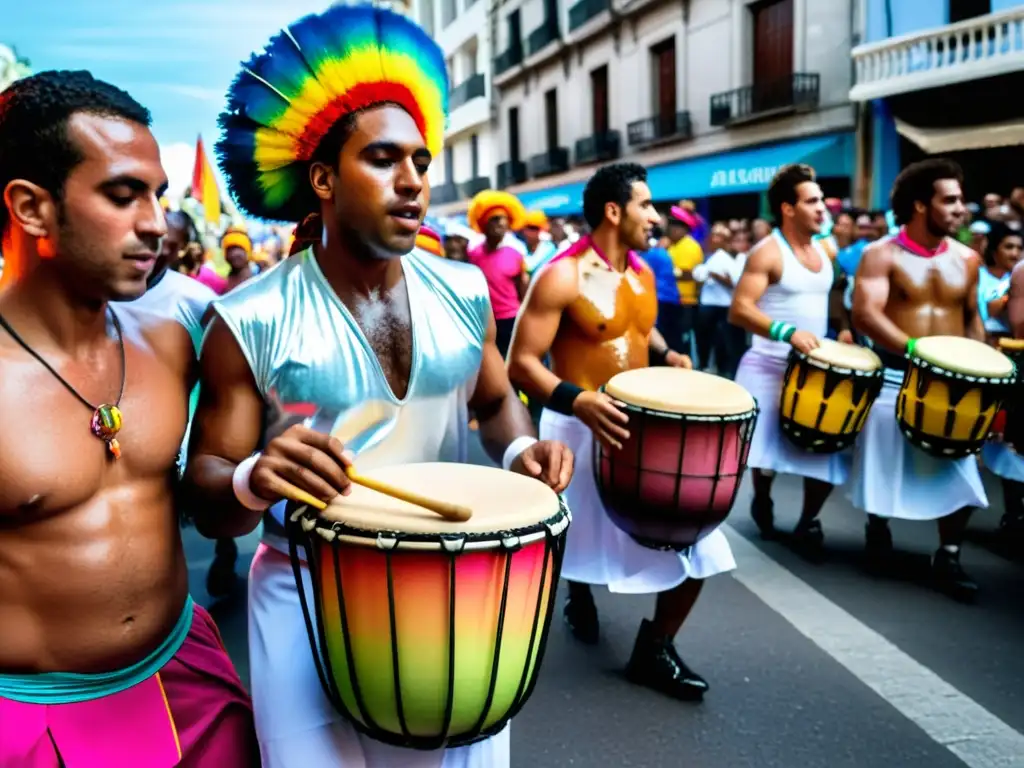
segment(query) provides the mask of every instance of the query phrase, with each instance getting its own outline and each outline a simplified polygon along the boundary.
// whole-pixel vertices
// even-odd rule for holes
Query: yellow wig
[[[496,190],[486,190],[477,194],[470,203],[467,214],[468,223],[477,232],[483,233],[490,218],[498,214],[505,214],[509,220],[509,226],[512,231],[517,231],[523,228],[526,215],[525,209],[517,197],[504,191]]]
[[[248,234],[243,230],[239,228],[229,228],[221,240],[221,246],[225,254],[230,247],[240,247],[245,251],[250,261],[253,256],[253,244]]]
[[[545,213],[540,210],[531,210],[526,212],[523,227],[533,227],[543,231],[548,231],[549,227],[548,219]]]

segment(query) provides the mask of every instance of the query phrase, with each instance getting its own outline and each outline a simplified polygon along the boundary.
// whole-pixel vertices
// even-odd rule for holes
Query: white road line
[[[936,741],[947,748],[970,768],[1021,768],[1024,764],[1024,736],[821,594],[773,560],[729,525],[722,527],[733,549],[738,567],[731,575],[799,631]]]

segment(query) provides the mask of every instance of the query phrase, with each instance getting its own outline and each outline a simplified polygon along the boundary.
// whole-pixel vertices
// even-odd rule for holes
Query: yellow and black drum
[[[999,349],[1013,361],[1017,371],[1017,381],[1004,401],[1002,410],[998,416],[992,431],[1002,434],[1003,439],[1018,453],[1024,453],[1024,377],[1020,373],[1024,364],[1024,339],[1015,339],[1005,337],[998,339]]]
[[[795,350],[791,351],[780,400],[780,419],[782,432],[799,448],[816,453],[836,453],[851,446],[862,429],[871,406],[882,388],[883,363],[872,350],[860,346],[822,339],[819,347],[806,354]]]
[[[1007,355],[981,342],[955,336],[932,336],[918,339],[908,358],[908,365],[896,403],[896,416],[902,432],[911,443],[932,455],[943,458],[960,458],[978,453],[988,437],[995,418],[1016,380],[1014,363]]]

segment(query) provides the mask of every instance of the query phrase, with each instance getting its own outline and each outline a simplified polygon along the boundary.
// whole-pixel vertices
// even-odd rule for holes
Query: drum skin
[[[745,468],[757,411],[727,417],[695,416],[663,412],[627,404],[624,409],[629,418],[630,435],[619,450],[608,450],[596,442],[594,463],[597,486],[609,516],[616,525],[642,545],[654,549],[685,550],[715,530],[727,517],[732,507]]]
[[[382,546],[375,536],[354,544],[351,536],[338,535],[330,541],[315,532],[303,535],[297,523],[291,523],[291,540],[303,542],[309,565],[320,636],[313,650],[328,699],[358,730],[379,741],[408,748],[428,750],[469,744],[499,732],[531,696],[545,648],[569,517],[563,505],[559,520],[532,529],[533,539],[524,544],[522,530],[475,538],[486,548],[451,551],[437,547],[437,536],[425,551],[401,537],[397,546]],[[302,527],[309,529],[315,512],[308,512]],[[303,612],[311,610],[303,593]]]
[[[801,449],[814,453],[837,453],[852,445],[863,428],[870,410],[881,389],[883,382],[883,370],[865,371],[842,368],[820,360],[813,360],[793,349],[790,357],[781,393],[779,414],[782,431],[791,442]]]

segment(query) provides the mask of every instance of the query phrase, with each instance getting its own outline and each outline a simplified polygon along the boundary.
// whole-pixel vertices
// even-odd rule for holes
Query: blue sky
[[[163,149],[164,163],[173,185],[183,176],[189,179],[196,136],[201,133],[208,148],[216,141],[216,119],[223,105],[226,89],[241,64],[277,31],[306,13],[322,11],[331,4],[328,0],[168,0],[162,2],[118,0],[3,0],[0,15],[0,42],[12,46],[31,61],[33,71],[48,69],[83,69],[126,90],[153,112],[155,134]]]

